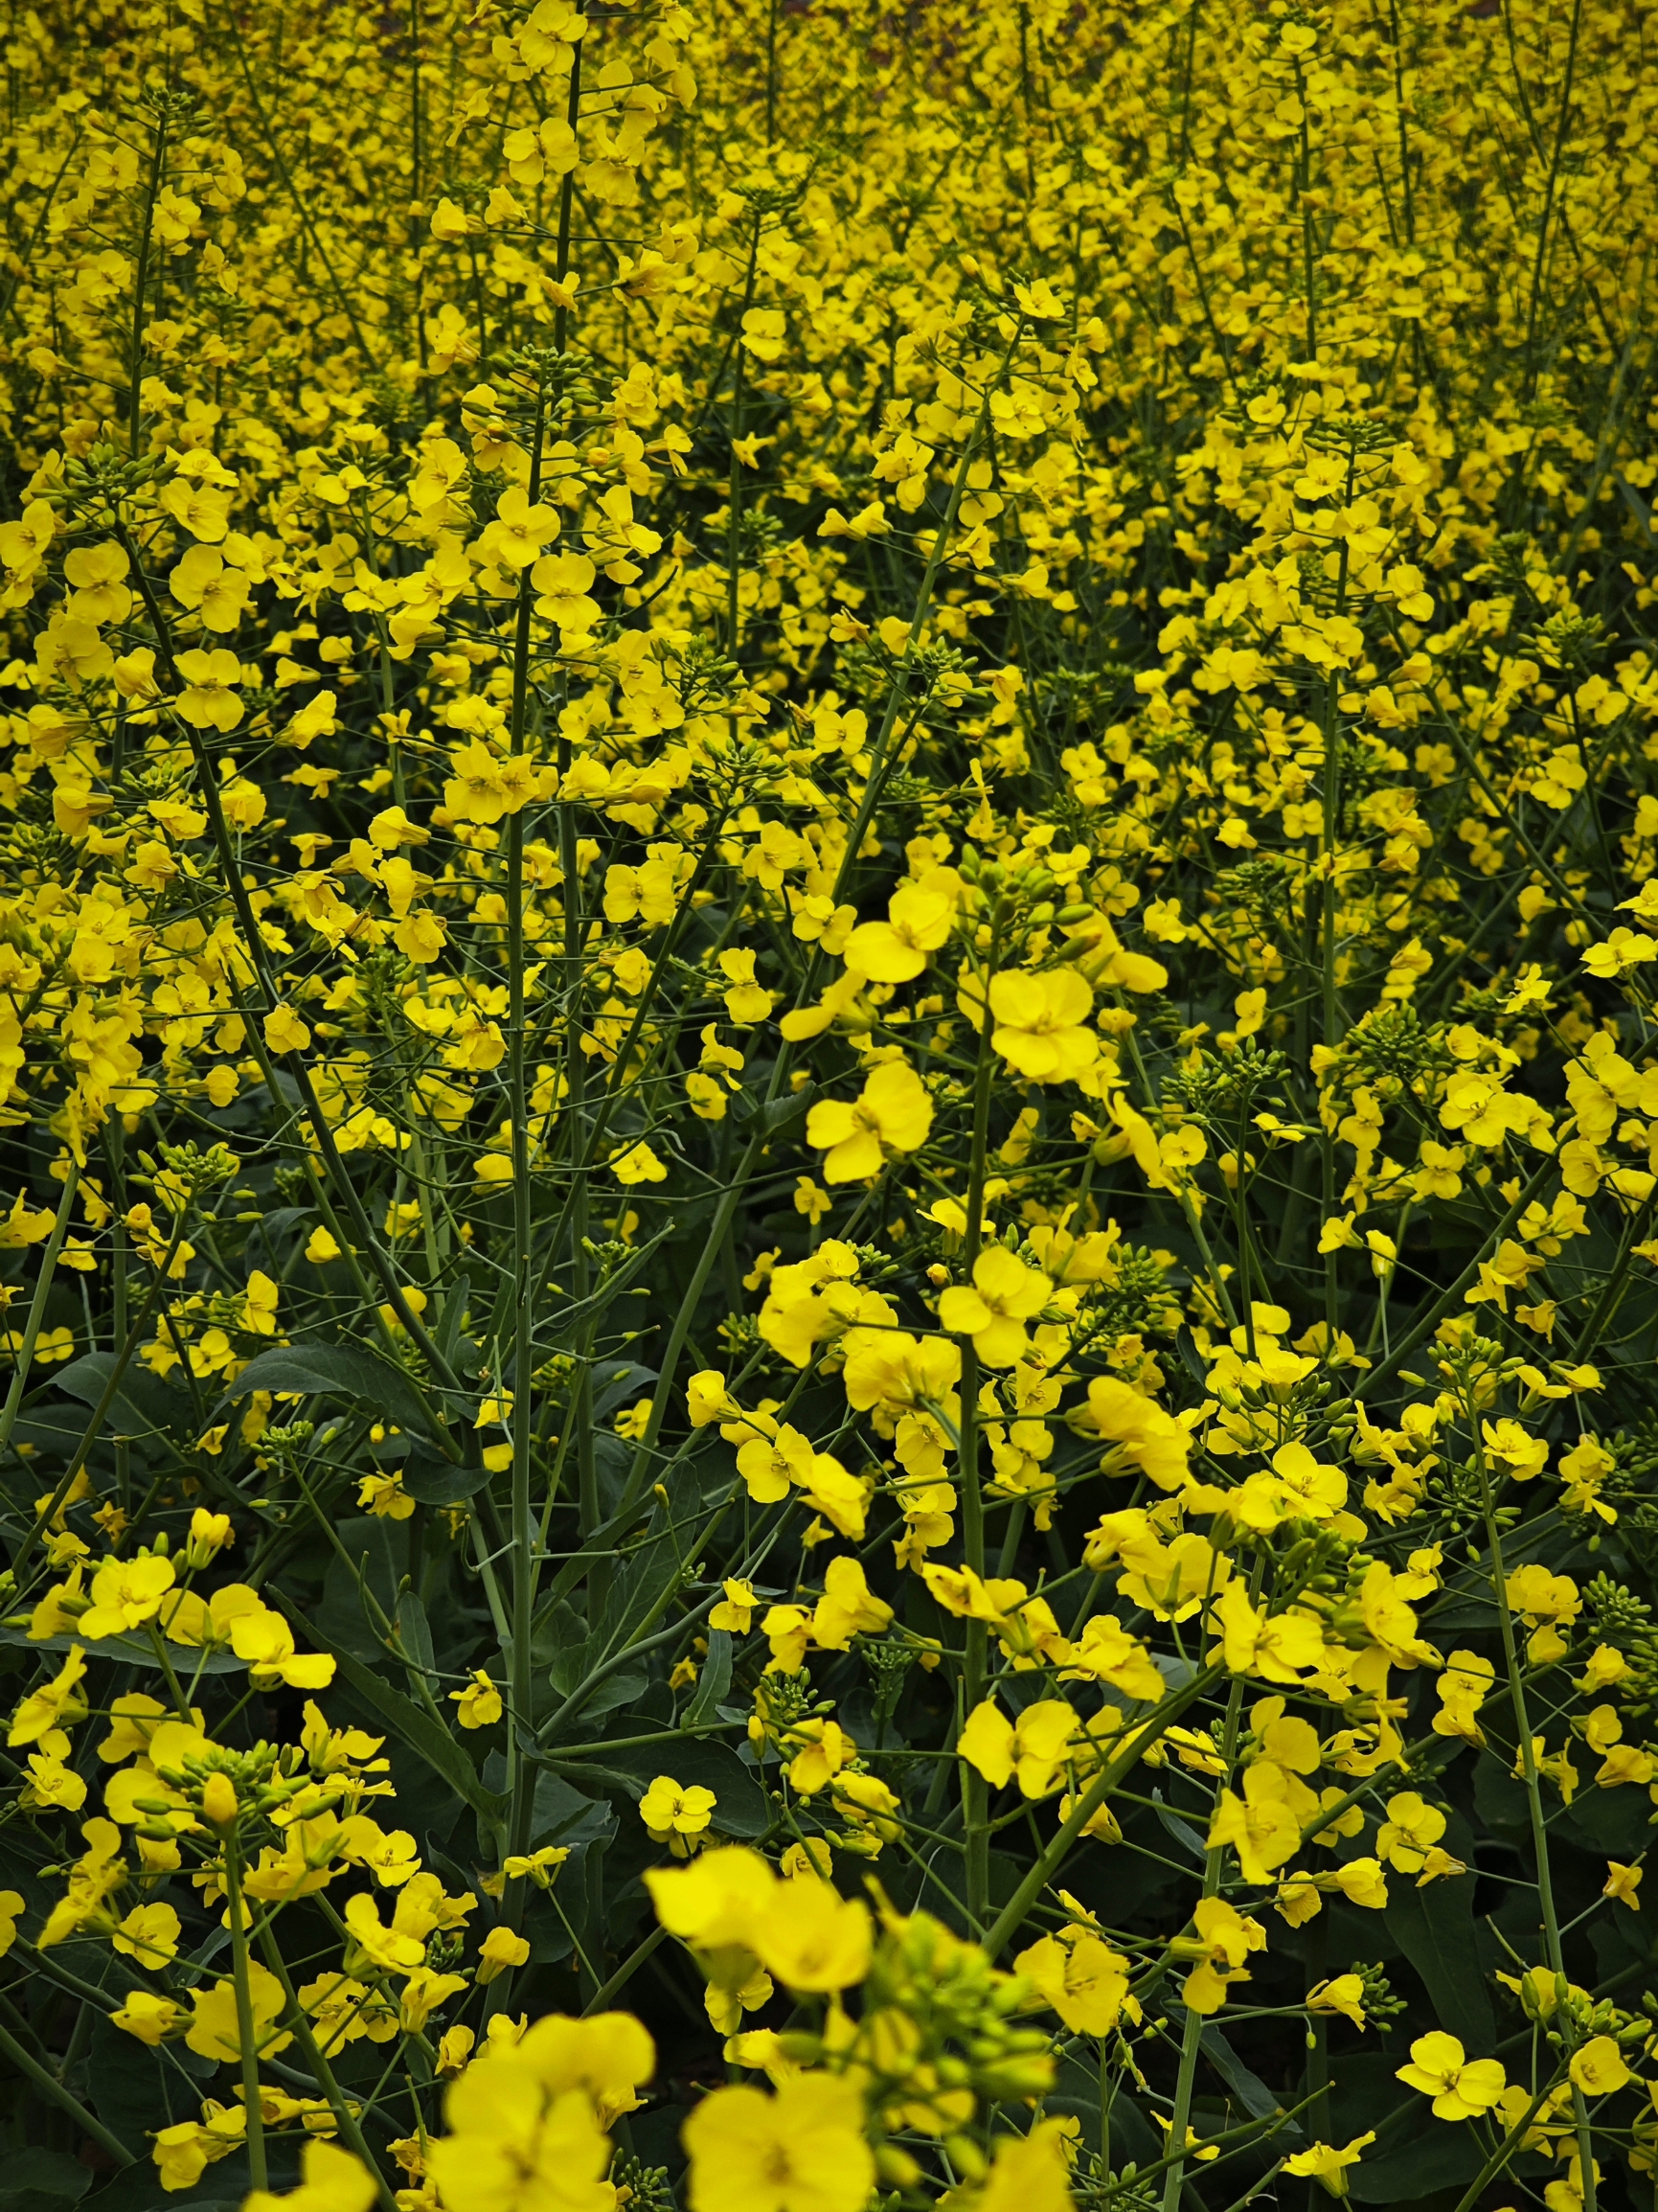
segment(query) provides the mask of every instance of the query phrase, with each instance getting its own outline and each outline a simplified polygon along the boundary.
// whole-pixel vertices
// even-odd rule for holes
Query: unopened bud
[[[980,2147],[971,2137],[958,2133],[946,2137],[943,2146],[956,2171],[965,2182],[972,2183],[981,2180],[988,2172],[988,2163]]]
[[[209,1775],[202,1790],[202,1813],[215,1828],[225,1829],[234,1825],[238,1809],[236,1790],[229,1777],[220,1770]]]

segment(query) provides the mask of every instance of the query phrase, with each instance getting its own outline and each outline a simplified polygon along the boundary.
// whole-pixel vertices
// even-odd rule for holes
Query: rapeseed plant
[[[864,6],[208,9],[179,4],[15,14],[8,32],[0,506],[0,1208],[5,1669],[13,1692],[0,1828],[0,2050],[12,2072],[13,2185],[31,2201],[330,2212],[1042,2212],[1319,2201],[1571,2212],[1644,2201],[1658,2155],[1658,2012],[1639,1895],[1658,1778],[1655,1598],[1658,829],[1651,77],[1635,13],[1592,0]]]

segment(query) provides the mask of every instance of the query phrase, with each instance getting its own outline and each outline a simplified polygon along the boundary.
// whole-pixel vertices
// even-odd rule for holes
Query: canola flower
[[[0,2044],[34,2183],[301,2212],[923,2212],[1286,2201],[1642,2201],[1658,2157],[1658,2009],[1645,1992],[1640,1887],[1658,1775],[1651,1566],[1658,1098],[1647,970],[1658,959],[1650,73],[1629,11],[1586,4],[928,8],[510,5],[221,15],[182,6],[26,14],[9,32],[0,504],[0,1109],[7,1767],[0,1825]]]

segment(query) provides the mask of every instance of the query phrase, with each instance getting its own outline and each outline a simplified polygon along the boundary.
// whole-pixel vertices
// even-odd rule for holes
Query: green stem
[[[1490,1572],[1489,1580],[1497,1609],[1511,1707],[1517,1732],[1521,1773],[1526,1792],[1547,1966],[1561,1985],[1566,1972],[1553,1888],[1548,1832],[1513,1621],[1509,1600],[1501,1533],[1477,1409],[1470,1397],[1465,1407],[1478,1475]],[[1583,2092],[1574,2083],[1573,2095],[1583,2212],[1596,2212],[1597,2198],[1589,2117]]]
[[[166,155],[167,123],[164,117],[156,122],[134,269],[128,395],[129,455],[135,462],[139,456],[141,430],[141,395],[144,344],[143,336],[155,204],[159,193]]]
[[[127,1367],[144,1334],[182,1241],[187,1215],[182,1210],[175,1220],[171,1241],[138,1314],[116,1357],[115,1362],[59,1482],[25,1535],[11,1564],[11,1572],[19,1587],[24,1566],[42,1532],[49,1526],[71,1491],[102,1429],[116,1398]]]
[[[282,1985],[288,2006],[288,2023],[318,2086],[332,2111],[340,2133],[375,2178],[382,2212],[397,2212],[397,2201],[371,2151],[352,2108],[341,2090],[305,2014],[268,1921],[261,1922],[257,1934],[267,1964]]]
[[[32,2052],[4,2027],[0,2024],[0,2053],[50,2101],[57,2106],[123,2168],[133,2167],[139,2162],[134,2153],[86,2109]]]
[[[1581,0],[1574,1],[1555,142],[1547,177],[1532,279],[1525,343],[1526,396],[1529,400],[1534,394],[1537,376],[1535,344],[1552,217],[1569,125],[1581,14]],[[1584,2176],[1585,2204],[1592,2212],[1593,2197],[1592,2176]]]
[[[644,1965],[668,1935],[668,1927],[659,1925],[639,1943],[611,1976],[598,1988],[582,2008],[583,2017],[589,2016],[603,2009]]]
[[[509,817],[506,850],[507,962],[509,996],[508,1039],[508,1092],[512,1165],[511,1220],[511,1334],[512,1447],[511,1512],[511,1648],[509,1658],[511,1692],[507,1758],[511,1807],[509,1834],[511,1852],[521,1855],[528,1849],[536,1776],[520,1760],[519,1732],[530,1727],[534,1695],[532,1648],[537,1572],[532,1489],[533,1250],[534,1225],[529,1132],[524,959],[524,814],[521,809]],[[511,751],[523,751],[527,725],[534,591],[527,567],[520,577],[512,677]],[[532,505],[538,500],[546,420],[546,386],[539,385],[527,496]]]
[[[1158,1705],[1145,1721],[1136,1723],[1124,1746],[1106,1763],[1076,1803],[1051,1841],[1028,1872],[983,1939],[986,1951],[993,1960],[1023,1923],[1033,1904],[1063,1863],[1079,1837],[1122,1780],[1188,1708],[1212,1687],[1222,1672],[1218,1666],[1206,1666]]]
[[[27,1384],[49,1294],[53,1284],[57,1263],[63,1246],[79,1180],[79,1166],[71,1156],[57,1211],[42,1258],[4,1407],[0,1409],[0,1456],[5,1452],[16,1420]]]
[[[965,1565],[982,1580],[986,1566],[983,1497],[978,1467],[980,1374],[977,1351],[970,1336],[960,1339],[962,1361],[958,1476],[962,1507]],[[984,1200],[994,1055],[991,1042],[992,1023],[987,997],[982,1013],[973,1096],[973,1121],[962,1264],[965,1280],[970,1284],[983,1239]],[[965,1759],[961,1764],[962,1801],[965,1837],[966,1911],[973,1926],[982,1929],[988,1916],[989,1838],[987,1782]],[[988,1625],[970,1617],[965,1624],[963,1684],[965,1717],[970,1717],[985,1696],[988,1651]],[[993,937],[987,972],[993,972],[998,959]]]
[[[1170,2129],[1170,2168],[1164,2188],[1163,2212],[1176,2212],[1184,2178],[1187,2137],[1205,2016],[1190,2006],[1186,2012]],[[1230,1776],[1235,1758],[1246,1678],[1239,1675],[1233,1680],[1228,1697],[1221,1751],[1226,1772],[1215,1784],[1215,1801]],[[1210,1845],[1206,1852],[1201,1896],[1209,1900],[1218,1894],[1225,1845]],[[1265,1562],[1258,1561],[1249,1587],[1252,1603],[1258,1598]]]
[[[251,1994],[246,1926],[240,1882],[238,1845],[233,1834],[224,1837],[223,1859],[231,1934],[232,1963],[243,2093],[246,2107],[246,2133],[250,2182],[255,2189],[263,2190],[269,2185],[260,2094],[258,2036]]]

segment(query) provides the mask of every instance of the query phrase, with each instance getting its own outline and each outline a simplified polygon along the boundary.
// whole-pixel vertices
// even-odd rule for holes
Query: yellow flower
[[[403,1468],[397,1467],[384,1471],[370,1472],[361,1477],[358,1484],[356,1503],[370,1516],[399,1520],[411,1518],[418,1502],[403,1490]]]
[[[310,1030],[290,1006],[281,1004],[263,1018],[262,1033],[267,1048],[274,1053],[304,1052],[308,1048],[311,1038]]]
[[[1308,2011],[1317,2014],[1340,2013],[1362,2030],[1367,2025],[1363,2006],[1364,1982],[1358,1974],[1349,1973],[1318,1983],[1307,1993],[1306,2003]]]
[[[486,1671],[476,1670],[466,1689],[449,1694],[449,1699],[458,1705],[458,1718],[464,1729],[474,1730],[492,1725],[501,1720],[504,1710],[501,1694]]]
[[[1639,1866],[1629,1865],[1608,1860],[1608,1879],[1601,1894],[1623,1904],[1637,1913],[1641,1909],[1638,1891],[1645,1871]]]
[[[571,1857],[569,1847],[543,1846],[531,1855],[507,1857],[502,1870],[507,1879],[530,1878],[541,1889],[550,1889],[558,1868]]]
[[[1071,2212],[1073,2201],[1068,2182],[1067,2122],[1051,2117],[1033,2126],[1028,2133],[1004,2134],[997,2139],[992,2166],[979,2200],[981,2212]]]
[[[861,1562],[848,1555],[831,1560],[825,1573],[825,1591],[814,1608],[812,1618],[812,1640],[822,1650],[847,1650],[852,1634],[880,1634],[893,1621],[893,1608],[871,1592]]]
[[[73,1813],[80,1810],[88,1795],[87,1784],[80,1776],[65,1767],[60,1759],[48,1753],[37,1752],[29,1756],[20,1800],[24,1806],[40,1810],[52,1809]]]
[[[268,1687],[279,1681],[294,1688],[319,1689],[328,1687],[334,1677],[335,1660],[328,1653],[297,1653],[290,1626],[281,1615],[262,1608],[238,1614],[231,1623],[230,1642],[237,1656],[250,1664],[250,1679],[256,1686]]]
[[[1377,1857],[1405,1874],[1420,1872],[1430,1850],[1444,1835],[1447,1823],[1445,1813],[1426,1803],[1417,1791],[1405,1791],[1391,1796],[1387,1804],[1387,1818],[1378,1831],[1376,1841]]]
[[[859,1099],[852,1104],[825,1100],[813,1106],[807,1116],[806,1142],[827,1154],[822,1172],[828,1184],[871,1179],[879,1174],[890,1154],[914,1152],[925,1143],[934,1118],[933,1104],[923,1083],[905,1060],[883,1061],[869,1077]]]
[[[1586,2095],[1599,2096],[1614,2093],[1633,2078],[1616,2041],[1608,2035],[1598,2035],[1572,2054],[1569,2069],[1571,2082]]]
[[[504,562],[515,570],[533,565],[544,545],[557,536],[560,526],[557,512],[542,504],[532,504],[522,486],[510,485],[497,501],[496,519],[487,526],[478,543],[478,555],[486,560]]]
[[[657,1775],[639,1804],[640,1814],[653,1842],[669,1842],[674,1857],[688,1858],[707,1833],[716,1802],[715,1793],[702,1786],[683,1788],[670,1776]]]
[[[953,924],[961,880],[950,871],[935,870],[917,882],[899,886],[889,901],[887,922],[862,924],[852,930],[841,954],[848,968],[875,982],[897,984],[914,979],[924,971],[930,954],[945,945]]]
[[[15,1710],[7,1738],[10,1747],[40,1742],[50,1735],[58,1735],[57,1749],[66,1750],[69,1742],[62,1729],[86,1714],[85,1697],[79,1686],[85,1673],[85,1655],[79,1645],[73,1646],[56,1676],[25,1698]]]
[[[1098,1934],[1083,1928],[1068,1927],[1059,1934],[1041,1937],[1014,1959],[1014,1970],[1032,1982],[1044,2000],[1072,2032],[1102,2037],[1116,2028],[1125,2010],[1132,2020],[1140,2019],[1139,2003],[1129,1995],[1129,1966],[1126,1957],[1112,1950]]]
[[[1374,2131],[1351,2139],[1343,2149],[1317,2141],[1304,2152],[1294,2154],[1285,2159],[1283,2171],[1295,2177],[1316,2179],[1327,2192],[1339,2199],[1348,2197],[1350,2186],[1345,2170],[1357,2162],[1363,2150],[1375,2140]]]
[[[78,1632],[94,1641],[133,1630],[155,1616],[177,1577],[170,1559],[142,1554],[131,1561],[109,1561],[95,1573],[90,1588],[91,1607],[77,1622]]]
[[[347,1972],[365,1972],[365,1963],[386,1971],[407,1973],[423,1964],[425,1952],[424,1936],[406,1932],[395,1923],[389,1929],[380,1920],[374,1897],[360,1892],[348,1901],[343,1914],[350,1937],[346,1957]]]
[[[864,2135],[861,2099],[851,2081],[828,2074],[804,2074],[783,2084],[771,2097],[748,2086],[719,2087],[693,2108],[682,2133],[690,2160],[688,2197],[691,2212],[861,2212],[875,2178],[874,2160]]]
[[[240,665],[235,652],[222,648],[211,650],[190,649],[177,655],[177,669],[187,687],[175,700],[176,711],[185,721],[199,730],[213,729],[224,733],[238,727],[243,717],[243,707],[235,690],[242,681]]]
[[[111,1937],[114,1949],[137,1959],[140,1965],[154,1971],[175,1956],[181,1928],[180,1918],[172,1906],[162,1902],[136,1907],[125,1915]]]
[[[869,1908],[861,1900],[843,1900],[828,1881],[811,1874],[779,1883],[753,1926],[753,1946],[769,1971],[793,1991],[821,1993],[844,1989],[862,1981],[869,1970],[872,1937]]]
[[[1223,2007],[1230,1985],[1252,1978],[1244,1963],[1255,1950],[1265,1949],[1265,1933],[1255,1920],[1240,1914],[1223,1899],[1203,1897],[1193,1909],[1193,1936],[1180,1939],[1172,1948],[1177,1955],[1195,1957],[1197,1961],[1182,1985],[1182,2000],[1192,2010],[1208,2016]]]
[[[192,2014],[184,2041],[192,2051],[223,2064],[236,2064],[241,2055],[235,1981],[219,1979],[209,1989],[199,1986],[191,1992]],[[250,2006],[257,2047],[261,2058],[275,2056],[289,2045],[292,2034],[275,2028],[286,2002],[279,1978],[255,1960],[248,1963]]]
[[[1322,1625],[1314,1614],[1293,1610],[1270,1615],[1253,1606],[1240,1584],[1228,1580],[1214,1609],[1214,1618],[1223,1636],[1219,1652],[1229,1672],[1254,1674],[1270,1682],[1292,1683],[1301,1680],[1301,1671],[1320,1665],[1325,1650]]]
[[[193,2187],[208,2165],[224,2158],[240,2146],[245,2136],[247,2116],[244,2106],[223,2107],[210,2100],[204,2103],[202,2122],[181,2122],[163,2129],[155,2134],[152,2155],[163,2189],[171,2192]]]
[[[746,1634],[750,1630],[753,1614],[760,1603],[751,1581],[727,1579],[723,1584],[724,1597],[709,1613],[709,1627],[733,1634]]]
[[[979,1703],[963,1727],[958,1745],[960,1755],[998,1790],[1016,1777],[1022,1793],[1029,1798],[1044,1797],[1059,1787],[1079,1726],[1075,1710],[1063,1699],[1048,1699],[1024,1707],[1011,1723],[991,1699]]]
[[[171,1998],[142,1990],[128,1992],[125,2006],[108,2015],[114,2025],[151,2047],[156,2047],[178,2029],[190,2016],[188,2009]]]
[[[940,1326],[951,1334],[970,1336],[981,1360],[991,1367],[1010,1367],[1021,1358],[1031,1342],[1025,1323],[1047,1305],[1053,1293],[1047,1278],[1000,1244],[991,1244],[974,1261],[972,1288],[959,1286],[944,1289],[939,1303]]]
[[[1397,2070],[1397,2078],[1433,2098],[1434,2115],[1447,2121],[1458,2121],[1488,2111],[1500,2102],[1506,2083],[1505,2069],[1495,2059],[1467,2061],[1462,2042],[1446,2033],[1437,2030],[1412,2042],[1410,2064]]]
[[[1100,1376],[1090,1379],[1086,1404],[1067,1416],[1073,1427],[1100,1436],[1112,1448],[1102,1466],[1113,1466],[1119,1461],[1140,1469],[1160,1488],[1169,1492],[1181,1488],[1187,1478],[1192,1436],[1185,1425],[1116,1376]]]
[[[687,1389],[688,1417],[693,1428],[705,1427],[715,1421],[734,1418],[739,1409],[730,1396],[726,1380],[718,1371],[710,1369],[692,1375]]]
[[[719,953],[719,968],[733,988],[723,994],[728,1020],[736,1027],[748,1027],[765,1019],[774,1002],[774,994],[758,985],[755,975],[756,952],[750,948],[732,948]]]
[[[481,1946],[476,1977],[479,1986],[484,1986],[505,1972],[522,1966],[531,1956],[531,1945],[526,1938],[503,1925],[490,1929]],[[457,1987],[465,1987],[464,1982],[457,1982]]]
[[[816,1454],[808,1439],[800,1431],[785,1424],[774,1436],[754,1437],[741,1446],[737,1454],[737,1470],[748,1488],[750,1497],[758,1504],[777,1503],[789,1494],[791,1485],[808,1480]]]
[[[1005,970],[990,979],[988,993],[989,1013],[995,1023],[991,1039],[994,1050],[1022,1076],[1042,1083],[1069,1082],[1094,1062],[1099,1051],[1098,1038],[1086,1026],[1094,992],[1084,977],[1073,969],[1059,969],[1037,975],[1022,970]]]
[[[811,1795],[829,1787],[844,1766],[857,1754],[857,1743],[840,1723],[830,1719],[812,1718],[799,1723],[789,1731],[789,1746],[796,1751],[787,1770],[790,1786],[802,1795]]]
[[[619,1182],[629,1187],[646,1182],[663,1182],[667,1177],[667,1168],[649,1145],[641,1140],[613,1153],[609,1163],[611,1172]]]
[[[375,2178],[355,2155],[335,2144],[312,2135],[307,2137],[301,2151],[302,2182],[284,2196],[256,2189],[242,2200],[241,2212],[366,2212],[378,2194]]]
[[[429,2145],[426,2162],[447,2212],[606,2212],[612,2196],[602,2178],[610,2151],[586,2090],[575,2087],[553,2092],[519,2046],[474,2063],[447,2088],[444,2107],[450,2133]]]
[[[745,1848],[730,1847],[704,1852],[683,1869],[647,1869],[645,1879],[660,1922],[670,1932],[704,1950],[750,1944],[753,1930],[768,1904],[777,1879],[771,1867],[759,1854]]]

